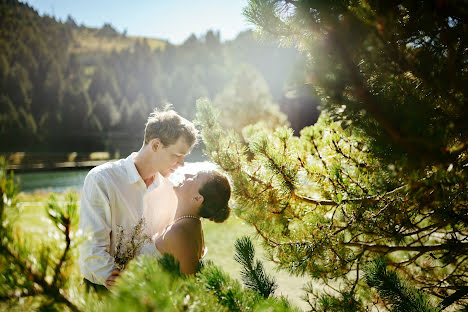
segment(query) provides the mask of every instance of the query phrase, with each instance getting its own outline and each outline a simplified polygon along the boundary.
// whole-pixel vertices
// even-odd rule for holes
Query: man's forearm
[[[104,247],[90,246],[82,245],[80,249],[79,265],[83,277],[93,283],[101,285],[105,285],[105,282],[115,268],[113,257],[106,251]]]

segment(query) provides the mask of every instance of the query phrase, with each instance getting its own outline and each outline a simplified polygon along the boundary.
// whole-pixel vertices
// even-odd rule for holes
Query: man
[[[140,219],[143,213],[143,196],[158,186],[162,177],[167,177],[179,167],[184,165],[184,157],[189,154],[192,147],[197,142],[197,132],[193,124],[180,116],[174,110],[160,112],[156,111],[150,114],[145,129],[144,143],[141,149],[126,158],[115,162],[111,162],[95,167],[90,171],[85,179],[81,200],[80,220],[79,227],[89,238],[80,245],[79,267],[87,285],[97,289],[112,286],[119,273],[114,264],[113,255],[119,226],[128,229],[134,226]],[[154,242],[143,247],[148,252],[155,248]]]

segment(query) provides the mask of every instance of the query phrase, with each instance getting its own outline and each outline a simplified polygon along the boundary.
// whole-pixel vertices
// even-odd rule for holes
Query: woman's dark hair
[[[230,211],[228,204],[230,198],[231,192],[230,184],[226,176],[217,171],[212,171],[210,179],[200,188],[199,193],[204,199],[198,214],[202,217],[206,218],[218,223],[224,222],[229,217]]]

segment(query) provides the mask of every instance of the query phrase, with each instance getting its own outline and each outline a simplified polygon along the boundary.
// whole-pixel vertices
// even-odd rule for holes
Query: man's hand
[[[116,269],[112,271],[110,276],[107,279],[105,283],[105,286],[109,289],[111,289],[114,285],[116,281],[116,278],[120,275],[121,271],[117,269]]]

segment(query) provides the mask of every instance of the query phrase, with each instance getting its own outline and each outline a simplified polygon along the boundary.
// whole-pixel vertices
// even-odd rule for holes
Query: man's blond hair
[[[152,139],[159,138],[164,146],[168,146],[174,144],[181,137],[183,137],[186,143],[191,146],[196,145],[198,138],[198,132],[193,124],[173,110],[165,108],[167,109],[160,111],[156,109],[149,115],[145,128],[144,145],[148,144]]]

